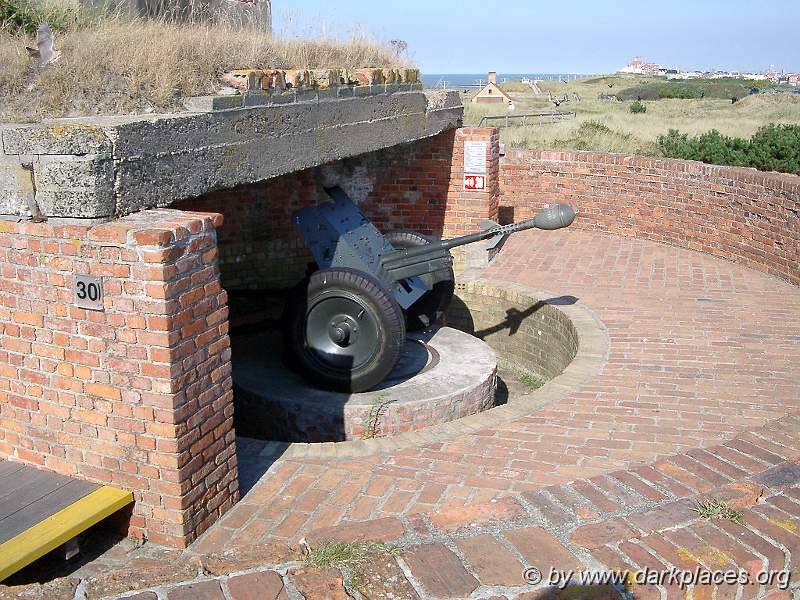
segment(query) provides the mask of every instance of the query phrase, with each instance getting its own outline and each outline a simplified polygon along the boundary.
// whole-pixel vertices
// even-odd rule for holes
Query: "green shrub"
[[[760,128],[751,139],[750,163],[754,166],[762,170],[779,171],[800,174],[800,125],[782,125],[770,124]]]
[[[800,125],[788,125],[770,124],[760,128],[750,140],[725,136],[716,130],[712,130],[701,135],[692,137],[673,129],[666,135],[658,137],[658,145],[662,154],[667,157],[700,161],[712,164],[753,167],[761,170],[800,174]]]
[[[637,100],[682,99],[720,98],[728,99],[734,97],[742,98],[747,96],[751,88],[761,88],[765,82],[752,80],[744,80],[729,78],[720,78],[718,79],[675,80],[666,80],[640,84],[619,91],[616,96],[622,101]]]
[[[590,120],[582,123],[580,126],[578,131],[580,135],[610,134],[612,131],[607,125],[597,120]]]
[[[647,112],[647,108],[641,101],[637,100],[630,105],[629,111],[634,114],[642,114]]]

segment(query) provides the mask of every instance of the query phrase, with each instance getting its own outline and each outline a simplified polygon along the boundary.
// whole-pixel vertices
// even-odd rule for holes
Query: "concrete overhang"
[[[156,115],[62,119],[27,125],[0,125],[0,216],[23,218],[35,216],[37,211],[46,218],[105,220],[150,208],[168,206],[174,202],[213,191],[261,181],[330,162],[429,137],[462,125],[463,107],[458,92],[408,90],[349,98],[314,99],[286,104],[215,110],[212,102],[202,112]]]

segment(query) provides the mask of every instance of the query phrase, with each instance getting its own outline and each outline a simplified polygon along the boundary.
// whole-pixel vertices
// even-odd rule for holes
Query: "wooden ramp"
[[[133,502],[132,492],[111,487],[94,484],[0,459],[0,582],[44,555],[65,543],[98,522]]]

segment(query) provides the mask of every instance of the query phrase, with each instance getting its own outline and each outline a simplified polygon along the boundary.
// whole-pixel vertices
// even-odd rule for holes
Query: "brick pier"
[[[238,500],[226,295],[219,282],[215,226],[221,225],[220,215],[154,209],[98,226],[56,225],[45,223],[0,223],[0,455],[65,474],[130,489],[136,499],[129,532],[159,544],[186,546]],[[73,281],[78,274],[104,278],[102,311],[75,307]]]

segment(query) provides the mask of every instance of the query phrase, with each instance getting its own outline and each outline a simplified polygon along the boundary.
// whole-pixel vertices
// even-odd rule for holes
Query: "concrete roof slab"
[[[29,216],[28,206],[22,199],[12,173],[21,162],[33,163],[39,208],[50,218],[111,218],[154,207],[161,207],[211,191],[253,183],[326,163],[429,137],[461,125],[464,110],[457,92],[405,91],[341,99],[331,99],[195,113],[130,117],[106,117],[58,120],[31,125],[11,125],[0,128],[4,151],[0,156],[0,210],[21,217]]]

